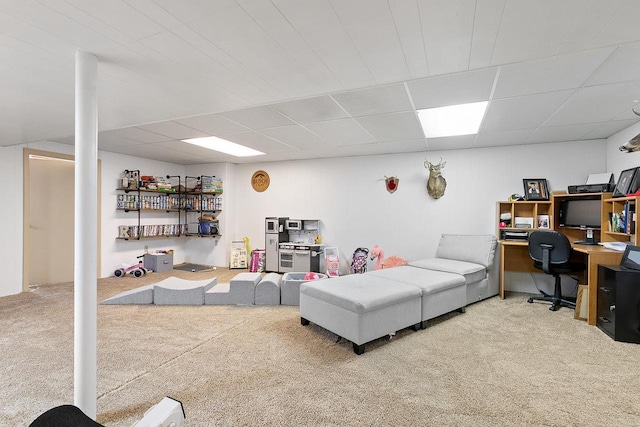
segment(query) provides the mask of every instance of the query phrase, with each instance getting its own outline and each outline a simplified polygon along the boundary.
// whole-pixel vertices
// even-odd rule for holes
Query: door
[[[29,161],[29,243],[29,258],[28,285],[70,282],[74,280],[74,164],[72,160],[39,156],[30,156]]]

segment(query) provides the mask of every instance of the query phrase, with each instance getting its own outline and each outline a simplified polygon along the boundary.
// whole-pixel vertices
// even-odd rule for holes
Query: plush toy
[[[384,252],[377,244],[371,249],[370,254],[371,260],[377,259],[374,269],[376,270],[394,267],[400,266],[407,265],[407,260],[401,257],[397,256],[391,256],[384,260]]]

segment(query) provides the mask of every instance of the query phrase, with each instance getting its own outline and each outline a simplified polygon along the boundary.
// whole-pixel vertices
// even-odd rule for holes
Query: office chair
[[[563,234],[556,231],[548,230],[540,230],[530,233],[528,247],[530,256],[534,262],[534,267],[554,276],[555,280],[554,294],[550,295],[540,290],[543,296],[531,297],[527,301],[532,304],[534,300],[547,301],[552,303],[550,310],[555,312],[561,306],[575,309],[575,303],[562,298],[561,289],[561,281],[560,274],[566,274],[583,272],[586,268],[585,263],[569,262],[572,249],[568,238]]]

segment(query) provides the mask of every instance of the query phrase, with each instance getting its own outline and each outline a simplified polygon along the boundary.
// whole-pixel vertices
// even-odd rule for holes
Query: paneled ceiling
[[[639,121],[631,111],[640,95],[640,1],[632,0],[181,0],[0,0],[0,145],[7,146],[45,140],[74,144],[74,71],[76,50],[92,53],[98,58],[99,126],[99,149],[180,164],[227,162],[239,163],[486,147],[605,138]],[[416,117],[416,109],[488,100],[489,104],[478,135],[426,139]],[[180,139],[215,135],[268,153],[259,157],[235,158],[184,143]]]

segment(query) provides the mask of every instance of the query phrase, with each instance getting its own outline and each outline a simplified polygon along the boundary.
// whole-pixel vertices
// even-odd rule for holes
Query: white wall
[[[134,262],[145,249],[174,249],[175,264],[184,261],[227,266],[231,242],[247,236],[253,248],[264,248],[264,217],[269,216],[286,216],[321,220],[323,243],[339,247],[344,262],[358,246],[380,245],[388,255],[398,255],[411,259],[433,255],[441,233],[496,233],[496,202],[523,191],[522,178],[547,178],[551,190],[565,190],[568,185],[584,183],[589,174],[606,172],[607,166],[607,146],[604,140],[547,144],[374,156],[233,165],[223,164],[184,166],[99,151],[102,162],[102,181],[101,276],[110,276],[113,269],[122,263]],[[124,169],[138,169],[146,175],[216,175],[224,180],[223,211],[220,216],[222,237],[218,239],[173,238],[136,241],[116,241],[117,225],[134,223],[134,214],[115,211],[117,179]],[[5,270],[0,286],[0,296],[22,292],[22,151],[23,146],[0,148],[0,177],[6,182],[19,184],[9,186],[5,193],[7,209],[1,210],[0,219],[7,226],[0,250]],[[432,199],[426,192],[427,171],[423,165],[426,156],[432,163],[442,157],[447,163],[442,173],[448,183],[445,195],[439,200]],[[268,172],[271,179],[270,187],[263,193],[256,193],[250,186],[251,175],[260,168]],[[48,142],[27,145],[31,148],[73,154],[73,146]],[[391,195],[385,190],[384,176],[398,176],[400,182],[398,190]],[[157,223],[165,223],[164,214],[158,214]]]
[[[512,193],[523,193],[523,178],[547,178],[551,190],[566,190],[568,185],[584,183],[589,174],[605,172],[606,166],[606,144],[604,140],[563,143],[374,156],[236,165],[233,192],[236,202],[234,213],[236,221],[235,237],[249,236],[253,247],[264,247],[264,217],[269,216],[286,216],[305,219],[320,219],[323,243],[340,248],[342,260],[346,260],[357,247],[380,245],[387,255],[398,255],[411,259],[433,255],[441,233],[496,233],[496,201],[507,200]],[[427,172],[423,165],[426,156],[432,162],[438,162],[441,156],[447,163],[442,172],[447,182],[447,190],[441,199],[435,200],[426,193]],[[251,175],[261,168],[270,175],[270,187],[263,193],[255,192],[250,185]],[[385,190],[384,177],[393,175],[400,179],[398,190],[391,195]]]

